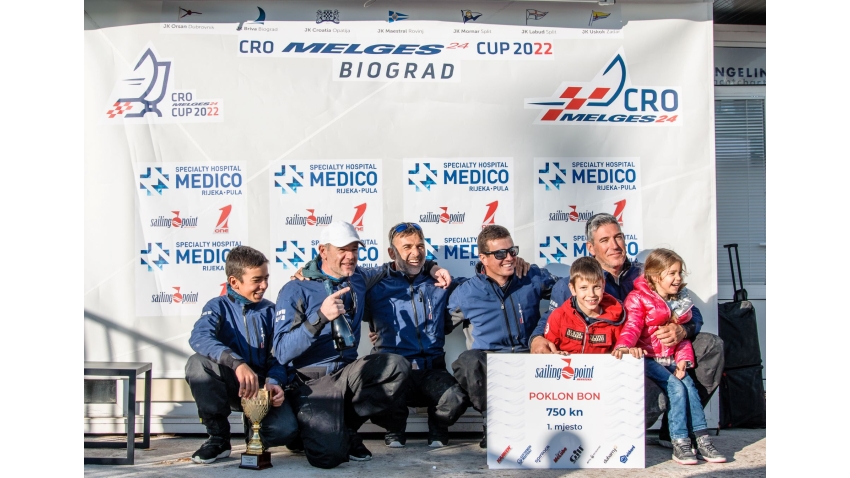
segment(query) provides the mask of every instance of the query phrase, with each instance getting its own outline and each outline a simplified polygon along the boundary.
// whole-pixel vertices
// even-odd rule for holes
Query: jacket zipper
[[[491,287],[494,293],[499,300],[501,304],[501,309],[503,312],[504,317],[506,326],[508,330],[508,336],[512,350],[515,346],[514,338],[511,330],[510,323],[503,299],[499,295],[496,291],[495,287],[491,281],[490,283]]]
[[[421,353],[424,354],[424,348],[421,339],[419,327],[419,323],[414,290],[412,283],[409,290],[411,295],[411,301],[416,329],[417,340],[419,344]],[[419,298],[421,300],[421,294]]]

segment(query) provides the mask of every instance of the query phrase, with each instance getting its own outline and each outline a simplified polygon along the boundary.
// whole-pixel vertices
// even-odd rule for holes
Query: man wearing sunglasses
[[[605,292],[623,302],[634,287],[634,280],[643,273],[643,264],[629,261],[626,255],[625,237],[615,216],[604,212],[591,216],[586,225],[587,250],[603,267],[605,278]],[[696,358],[697,367],[688,371],[697,386],[703,407],[705,406],[719,385],[725,363],[722,340],[716,335],[700,331],[703,321],[700,311],[694,306],[692,320],[683,324],[671,324],[660,326],[655,336],[667,347],[673,347],[686,338],[692,342]],[[569,278],[567,277],[557,283],[552,292],[549,310],[540,321],[532,334],[531,353],[558,353],[557,347],[544,337],[549,314],[572,296],[568,286]],[[650,380],[646,380],[646,422],[649,427],[667,407],[657,400],[662,391]],[[659,444],[672,449],[665,411],[659,435]]]
[[[458,286],[449,299],[449,308],[454,325],[463,323],[467,340],[467,351],[463,352],[452,365],[455,378],[468,395],[474,409],[482,413],[486,422],[486,382],[487,370],[486,353],[517,353],[529,351],[529,339],[540,318],[540,300],[549,300],[552,289],[559,278],[533,264],[522,278],[516,274],[518,247],[515,246],[508,230],[501,226],[491,225],[485,227],[478,236],[479,262],[476,266],[476,275]],[[480,447],[486,448],[486,428]]]
[[[298,423],[303,448],[311,465],[323,468],[332,468],[348,460],[367,461],[373,457],[356,432],[368,418],[374,423],[389,429],[394,408],[405,408],[405,383],[410,373],[410,363],[400,355],[381,353],[357,358],[366,289],[382,276],[380,269],[362,269],[357,267],[358,249],[362,244],[354,227],[346,222],[335,222],[324,228],[320,238],[319,257],[307,263],[301,272],[305,280],[290,281],[281,289],[277,301],[274,327],[273,352],[278,361],[286,366],[292,380],[287,387],[287,400],[291,399]],[[337,351],[332,335],[332,323],[336,320],[346,320],[354,337],[353,347]]]
[[[412,369],[408,382],[407,406],[426,406],[428,411],[428,447],[441,447],[448,444],[448,427],[454,424],[469,406],[469,401],[453,376],[447,371],[444,352],[445,333],[451,331],[450,316],[446,313],[448,297],[458,282],[454,280],[448,288],[441,287],[424,266],[427,256],[422,228],[416,223],[403,222],[390,228],[388,235],[390,245],[388,253],[392,261],[384,265],[384,278],[368,290],[366,297],[366,317],[373,339],[373,353],[385,352],[401,355],[409,361]],[[405,447],[405,430],[408,413],[407,407],[402,407],[393,418],[394,428],[389,428],[385,438],[385,445],[395,448]]]

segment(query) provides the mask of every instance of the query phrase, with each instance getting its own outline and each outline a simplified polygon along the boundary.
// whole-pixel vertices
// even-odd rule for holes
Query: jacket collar
[[[330,281],[335,284],[342,282],[345,278],[335,278],[324,273],[321,268],[321,258],[318,257],[305,264],[302,270],[302,274],[307,280],[324,281]]]

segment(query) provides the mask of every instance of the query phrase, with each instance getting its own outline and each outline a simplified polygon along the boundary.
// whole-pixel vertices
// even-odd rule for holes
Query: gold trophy
[[[257,395],[252,399],[241,398],[241,403],[244,415],[251,421],[252,425],[253,434],[247,446],[246,452],[241,455],[241,461],[240,468],[260,470],[272,467],[269,451],[265,451],[259,436],[260,422],[268,412],[270,404],[269,393],[266,389],[259,389]]]

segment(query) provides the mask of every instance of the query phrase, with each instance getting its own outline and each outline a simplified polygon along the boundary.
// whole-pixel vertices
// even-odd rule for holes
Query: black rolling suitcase
[[[737,244],[724,245],[728,252],[732,276],[734,295],[733,302],[718,304],[719,319],[718,326],[719,337],[724,341],[725,364],[720,386],[720,428],[766,428],[766,410],[764,385],[762,375],[763,367],[758,339],[756,315],[752,303],[747,300],[747,293],[743,285]],[[734,248],[738,271],[738,278],[741,283],[741,289],[737,289],[732,258],[732,248]]]

